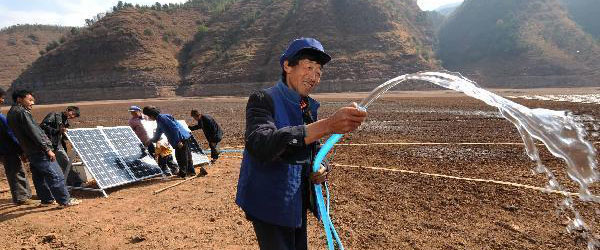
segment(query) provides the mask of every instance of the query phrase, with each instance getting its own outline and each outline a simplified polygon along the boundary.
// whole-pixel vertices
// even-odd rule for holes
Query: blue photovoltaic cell
[[[120,158],[118,154],[114,150],[99,129],[75,129],[67,131],[67,135],[77,153],[85,164],[101,189],[117,186],[136,181],[136,178],[128,171],[127,167]]]
[[[153,158],[147,154],[146,149],[130,127],[111,127],[109,128],[103,128],[103,130],[109,140],[117,150],[118,155],[122,158],[136,178],[142,179],[162,174],[161,169]]]

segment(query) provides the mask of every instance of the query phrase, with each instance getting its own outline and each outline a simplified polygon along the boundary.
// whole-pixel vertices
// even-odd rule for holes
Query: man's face
[[[18,103],[24,107],[30,110],[32,109],[32,107],[35,103],[35,99],[30,93],[23,98],[17,98],[17,103]]]
[[[322,72],[321,73],[322,66],[317,62],[306,59],[301,59],[297,66],[289,66],[287,61],[284,62],[284,70],[286,73],[286,75],[288,86],[294,90],[302,96],[307,96],[319,85]]]
[[[130,111],[131,116],[137,118],[137,117],[141,117],[142,116],[140,111]]]
[[[77,118],[77,117],[74,111],[68,111],[66,112],[67,116],[67,119],[72,119]]]
[[[0,104],[3,104],[4,102],[4,96],[0,96]]]

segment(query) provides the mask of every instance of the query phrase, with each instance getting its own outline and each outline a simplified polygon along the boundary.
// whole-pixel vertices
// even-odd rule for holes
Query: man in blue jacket
[[[251,220],[261,249],[307,249],[307,239],[306,222],[308,208],[314,211],[311,184],[324,182],[329,171],[322,167],[318,173],[310,173],[311,166],[318,149],[317,141],[321,138],[336,133],[343,134],[354,130],[366,119],[366,112],[359,110],[356,105],[339,109],[331,116],[322,120],[317,119],[318,102],[308,96],[319,84],[323,66],[332,59],[325,52],[320,42],[311,38],[301,38],[293,41],[280,58],[282,73],[281,80],[272,87],[253,94],[249,97],[246,109],[245,147],[238,184],[236,203],[243,209],[247,218]]]
[[[163,133],[164,133],[172,147],[175,148],[175,154],[177,162],[179,166],[179,171],[178,175],[184,179],[187,175],[195,175],[194,165],[193,164],[190,146],[191,144],[191,133],[186,130],[174,117],[168,114],[161,114],[159,108],[152,106],[147,106],[143,108],[143,114],[147,116],[151,120],[155,120],[157,124],[157,127],[153,137],[144,144],[156,143],[160,138]],[[207,174],[205,168],[201,166],[199,175],[203,176]]]
[[[0,114],[0,159],[4,167],[7,180],[8,181],[13,203],[17,205],[29,204],[32,203],[31,199],[32,195],[29,183],[25,174],[21,160],[23,152],[19,144],[17,139],[8,125],[6,117],[2,114]],[[3,104],[4,100],[5,92],[1,87],[0,89],[0,104]]]

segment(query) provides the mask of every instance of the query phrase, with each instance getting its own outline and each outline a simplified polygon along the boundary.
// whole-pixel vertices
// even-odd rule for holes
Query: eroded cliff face
[[[142,98],[174,95],[174,90],[180,83],[178,53],[188,40],[193,36],[196,23],[203,20],[202,9],[180,9],[169,12],[130,8],[107,15],[90,27],[81,31],[77,36],[73,36],[57,48],[48,52],[33,63],[31,67],[17,78],[12,85],[13,89],[26,88],[34,90],[40,102],[61,102],[83,100]]]
[[[40,58],[13,82],[12,88],[33,88],[41,102],[60,102],[82,100],[141,98],[177,95],[245,95],[256,89],[271,85],[280,77],[279,56],[291,40],[300,37],[314,37],[320,40],[334,59],[326,66],[319,91],[336,91],[369,90],[378,83],[394,76],[438,67],[432,51],[432,35],[430,22],[414,1],[384,0],[342,0],[312,1],[306,0],[250,1],[218,1],[224,5],[204,6],[190,4],[167,10],[158,10],[128,8],[108,15]]]

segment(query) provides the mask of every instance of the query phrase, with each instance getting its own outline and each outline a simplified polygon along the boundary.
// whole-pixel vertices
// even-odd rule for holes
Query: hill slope
[[[12,82],[25,69],[40,56],[40,51],[45,49],[48,44],[52,41],[58,41],[60,38],[69,34],[71,27],[67,27],[40,25],[18,25],[2,29],[0,32],[0,63],[0,87],[8,88]]]
[[[529,1],[511,0],[467,0],[461,5],[440,30],[438,55],[446,68],[464,73],[481,81],[483,85],[492,86],[516,87],[565,86],[598,85],[597,69],[600,68],[600,43],[584,31],[571,19],[566,11],[557,0],[533,0]]]
[[[331,0],[327,1],[273,1],[265,6],[264,1],[250,1],[237,3],[230,8],[225,15],[216,16],[208,24],[212,29],[195,41],[185,65],[185,80],[181,90],[184,95],[211,91],[215,94],[222,92],[219,88],[231,88],[227,85],[215,86],[213,84],[232,83],[244,83],[235,85],[245,93],[247,86],[260,87],[246,83],[265,83],[269,85],[279,77],[281,71],[278,61],[280,54],[292,39],[302,36],[318,38],[333,57],[332,62],[326,66],[320,89],[333,91],[348,90],[366,90],[372,88],[372,84],[360,85],[365,81],[378,83],[385,79],[407,72],[412,72],[435,67],[435,63],[431,55],[431,42],[427,33],[428,24],[424,14],[413,1],[402,1]]]
[[[57,48],[47,53],[39,59],[13,83],[13,88],[24,88],[35,89],[41,102],[59,102],[81,100],[138,98],[172,95],[179,82],[178,53],[186,42],[193,36],[197,20],[202,21],[205,16],[202,9],[180,9],[171,12],[129,8],[108,15],[81,32],[78,36],[73,37]]]
[[[260,87],[270,85],[279,78],[280,72],[278,60],[280,53],[292,39],[302,36],[311,36],[319,39],[334,59],[326,67],[320,91],[367,90],[383,80],[405,73],[429,69],[438,67],[432,53],[431,27],[425,15],[412,0],[336,0],[320,1],[298,0],[218,0],[206,1],[194,0],[180,6],[160,10],[128,8],[107,15],[78,36],[71,38],[59,47],[43,56],[14,82],[13,88],[35,88],[42,102],[61,102],[75,100],[135,98],[175,95],[226,95],[245,94]]]

